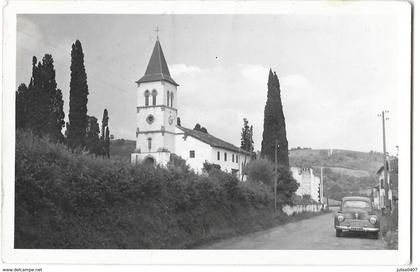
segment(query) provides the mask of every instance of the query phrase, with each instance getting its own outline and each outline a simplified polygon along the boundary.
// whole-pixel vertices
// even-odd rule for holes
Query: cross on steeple
[[[157,37],[157,40],[159,40],[159,36],[158,35],[159,31],[161,31],[161,28],[160,30],[158,26],[157,26],[155,31],[157,34],[156,33]]]

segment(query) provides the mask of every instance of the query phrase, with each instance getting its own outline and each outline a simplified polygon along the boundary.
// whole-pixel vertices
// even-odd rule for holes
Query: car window
[[[360,209],[369,209],[371,204],[365,201],[352,200],[348,200],[343,203],[343,208],[348,208],[353,209],[351,208]]]

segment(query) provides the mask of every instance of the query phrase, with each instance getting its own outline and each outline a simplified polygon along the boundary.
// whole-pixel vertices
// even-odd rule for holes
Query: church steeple
[[[144,76],[139,79],[136,83],[141,84],[139,83],[158,81],[166,81],[177,86],[179,85],[171,78],[171,76],[160,44],[159,39],[157,39],[150,59]]]

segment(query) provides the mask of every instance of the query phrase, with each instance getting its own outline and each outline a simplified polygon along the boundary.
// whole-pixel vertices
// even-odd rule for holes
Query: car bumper
[[[343,226],[335,226],[336,229],[347,231],[358,232],[379,232],[379,228],[373,227],[361,227]]]

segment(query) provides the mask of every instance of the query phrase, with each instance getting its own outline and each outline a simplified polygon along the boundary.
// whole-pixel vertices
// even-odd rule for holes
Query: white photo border
[[[2,187],[3,204],[2,209],[2,260],[7,263],[118,264],[256,264],[321,265],[407,265],[410,261],[410,229],[411,189],[410,162],[411,148],[410,144],[411,98],[411,3],[401,1],[375,1],[371,2],[353,1],[258,1],[126,1],[10,1],[3,8],[3,79],[2,114]],[[399,51],[400,55],[398,59],[399,74],[405,86],[398,91],[399,123],[399,195],[404,197],[399,197],[399,239],[398,250],[114,250],[14,249],[14,177],[15,155],[15,99],[16,77],[16,19],[18,14],[37,14],[35,13],[52,14],[227,14],[299,14],[398,14],[400,21],[399,35],[401,40],[407,41]]]

